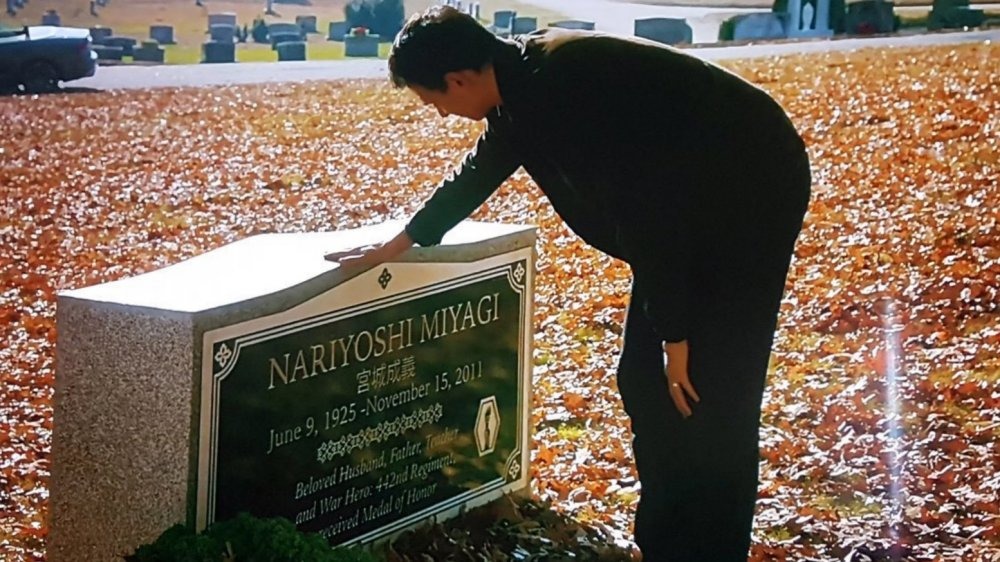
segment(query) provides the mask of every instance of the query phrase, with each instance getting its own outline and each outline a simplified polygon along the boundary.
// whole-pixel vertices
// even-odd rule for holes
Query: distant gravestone
[[[152,25],[150,28],[150,38],[162,45],[165,44],[174,44],[174,31],[172,26],[166,25]]]
[[[343,42],[349,30],[346,21],[329,22],[328,33],[328,40],[332,41]]]
[[[518,16],[512,19],[511,34],[525,34],[537,30],[537,17]]]
[[[333,544],[371,544],[432,520],[438,521],[527,486],[529,479],[533,322],[534,228],[466,221],[456,226],[437,247],[411,249],[396,261],[365,271],[350,271],[323,259],[324,252],[382,242],[403,227],[397,222],[350,231],[255,235],[172,266],[145,275],[58,294],[56,363],[47,550],[48,562],[108,562],[181,522],[196,531],[245,511],[259,517],[287,517],[302,531],[319,533]]]
[[[103,41],[104,45],[121,47],[123,50],[123,55],[128,56],[132,56],[133,48],[137,42],[136,39],[128,37],[112,36],[110,37],[106,37]]]
[[[732,19],[732,39],[737,41],[758,40],[781,39],[786,37],[784,17],[780,14],[765,12],[739,14]]]
[[[791,38],[799,37],[803,38],[812,37],[829,37],[833,35],[833,30],[830,24],[830,0],[788,0],[788,17],[787,36]]]
[[[303,33],[317,33],[317,17],[314,15],[300,15],[296,17],[296,24],[299,26]]]
[[[692,43],[693,33],[691,28],[684,19],[670,18],[646,18],[635,20],[634,26],[634,35],[640,37],[670,45],[685,43]]]
[[[590,21],[576,20],[563,20],[550,23],[549,27],[556,28],[579,30],[595,30],[595,23]]]
[[[149,62],[164,63],[164,49],[162,49],[157,41],[150,41],[148,42],[143,42],[141,47],[133,49],[133,60],[140,62]]]
[[[61,26],[61,20],[60,16],[57,11],[53,9],[48,9],[42,16],[41,21],[41,25],[46,26]]]
[[[350,36],[349,35],[344,38],[345,46],[345,56],[350,57],[378,57],[379,35]]]
[[[268,24],[268,30],[269,36],[276,34],[294,34],[301,40],[305,40],[305,34],[297,23],[277,22],[275,23]]]
[[[123,56],[123,47],[94,44],[91,48],[97,55],[99,61],[121,61]]]
[[[510,34],[512,29],[513,21],[516,16],[516,12],[509,10],[494,11],[492,28],[490,30],[499,35]]]
[[[973,9],[969,7],[969,0],[934,0],[928,22],[928,29],[935,30],[949,28],[980,27],[985,21],[985,12],[981,9]]]
[[[272,50],[276,50],[279,45],[284,43],[301,42],[302,38],[300,34],[294,33],[281,32],[270,34],[271,44]]]
[[[229,25],[235,28],[237,25],[237,17],[236,13],[227,12],[223,13],[208,14],[208,27],[210,31],[212,25]]]
[[[208,41],[202,45],[203,57],[202,63],[231,63],[235,62],[235,43],[231,42]]]
[[[235,42],[236,36],[236,29],[234,26],[223,24],[210,25],[210,38],[212,41],[225,42]]]
[[[306,60],[306,43],[302,41],[296,41],[294,42],[284,42],[277,45],[276,49],[279,61],[302,61]]]
[[[895,25],[893,3],[882,0],[863,0],[847,4],[846,27],[846,33],[853,35],[866,35],[890,33],[894,31]]]
[[[104,40],[113,35],[113,30],[110,28],[99,26],[95,27],[91,27],[89,31],[93,44],[103,44]]]

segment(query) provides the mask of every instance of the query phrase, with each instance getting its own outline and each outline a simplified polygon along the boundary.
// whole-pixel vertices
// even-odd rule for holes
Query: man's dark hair
[[[480,70],[492,62],[501,40],[472,17],[452,7],[438,5],[410,17],[395,39],[388,60],[391,81],[397,88],[412,85],[438,91],[445,91],[447,87],[444,77],[449,72],[467,70]]]

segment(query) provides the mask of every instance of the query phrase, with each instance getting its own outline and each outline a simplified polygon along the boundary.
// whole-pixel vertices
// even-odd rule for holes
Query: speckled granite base
[[[153,538],[169,526],[185,520],[190,471],[193,378],[192,373],[192,319],[155,311],[138,312],[122,306],[60,298],[58,305],[58,338],[50,504],[51,524],[47,559],[52,562],[111,561]]]
[[[341,270],[338,265],[322,259],[324,252],[387,240],[402,228],[401,223],[390,223],[346,232],[268,235],[249,238],[174,266],[129,279],[59,294],[57,311],[58,337],[51,480],[50,523],[47,558],[51,562],[99,562],[117,560],[178,522],[194,526],[198,463],[202,337],[207,331],[289,309],[328,291],[363,272]],[[534,245],[534,228],[466,222],[451,231],[440,247],[415,248],[402,257],[403,262],[468,262]]]

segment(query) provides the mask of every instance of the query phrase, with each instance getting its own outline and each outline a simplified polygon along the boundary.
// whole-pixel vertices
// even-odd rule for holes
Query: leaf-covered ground
[[[1000,559],[1000,172],[1000,46],[986,45],[785,57],[728,64],[773,93],[788,109],[808,142],[814,166],[814,195],[789,280],[766,399],[762,440],[762,481],[753,550],[755,560],[896,560],[988,562]],[[0,559],[42,560],[45,543],[54,366],[56,292],[146,272],[255,233],[339,229],[409,216],[470,144],[480,125],[440,119],[412,97],[371,81],[120,92],[0,99],[0,334]],[[486,220],[540,224],[536,313],[533,481],[536,494],[579,520],[595,525],[626,542],[639,491],[632,468],[628,425],[616,393],[614,373],[629,285],[629,269],[586,246],[560,222],[528,177],[519,172],[474,217]]]

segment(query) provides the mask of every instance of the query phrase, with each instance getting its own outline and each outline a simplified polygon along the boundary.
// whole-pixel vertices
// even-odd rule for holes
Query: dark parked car
[[[92,51],[89,30],[67,27],[36,26],[17,29],[0,29],[0,89],[15,90],[22,86],[26,92],[46,92],[58,89],[59,81],[67,81],[94,75],[97,64],[97,55]]]

